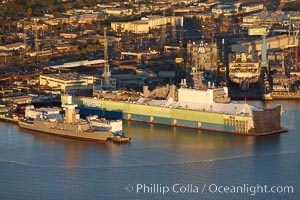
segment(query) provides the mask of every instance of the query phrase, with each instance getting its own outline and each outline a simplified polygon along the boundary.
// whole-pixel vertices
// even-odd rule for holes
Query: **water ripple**
[[[208,163],[213,163],[227,161],[233,160],[237,160],[249,158],[264,157],[268,157],[272,156],[276,157],[290,155],[295,155],[300,154],[300,150],[289,152],[285,152],[274,154],[250,155],[244,155],[238,156],[226,157],[211,159],[200,160],[190,161],[167,162],[163,163],[146,163],[142,164],[114,165],[91,165],[87,166],[81,165],[68,166],[64,165],[41,165],[22,162],[12,160],[10,161],[0,161],[0,163],[3,163],[20,166],[23,166],[35,168],[40,168],[61,169],[105,169],[114,168],[118,168],[145,167],[157,166],[172,165],[185,165],[189,164]]]

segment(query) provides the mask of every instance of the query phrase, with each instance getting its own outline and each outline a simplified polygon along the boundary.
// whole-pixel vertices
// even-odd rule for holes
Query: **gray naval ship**
[[[61,120],[54,118],[42,118],[31,120],[27,120],[19,121],[19,126],[22,128],[28,129],[45,133],[53,135],[67,138],[87,141],[98,142],[104,142],[111,138],[112,134],[112,127],[107,128],[100,131],[92,126],[88,121],[80,119],[78,113],[77,115],[76,109],[77,105],[73,104],[68,104],[66,105],[62,105],[65,111],[65,116],[63,120]]]

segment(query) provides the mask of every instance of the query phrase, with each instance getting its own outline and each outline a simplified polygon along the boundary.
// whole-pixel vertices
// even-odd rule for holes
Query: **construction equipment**
[[[106,61],[104,65],[104,71],[102,75],[105,79],[105,84],[103,85],[102,86],[103,89],[109,89],[110,79],[109,79],[111,75],[111,73],[109,69],[108,58],[108,45],[106,33],[107,29],[105,26],[104,31],[104,60]]]
[[[264,68],[268,69],[267,52],[267,48],[266,37],[268,33],[267,28],[265,27],[260,27],[258,28],[249,28],[248,33],[248,35],[261,35],[262,37],[262,45],[261,62],[261,67]]]
[[[267,48],[266,37],[268,33],[268,31],[266,27],[260,27],[258,28],[250,28],[248,31],[248,35],[261,35],[262,37],[262,44],[261,63],[261,74],[263,78],[263,82],[264,84],[262,85],[264,96],[271,92],[269,77],[269,67],[267,59]]]
[[[300,17],[299,15],[295,15],[291,14],[293,15],[288,15],[289,19],[289,29],[288,46],[291,48],[295,48],[294,53],[295,51],[294,62],[294,67],[295,71],[298,71],[299,69],[299,37],[300,21]],[[294,37],[293,38],[294,43],[292,45],[291,42],[291,37]],[[291,35],[292,33],[292,36]]]

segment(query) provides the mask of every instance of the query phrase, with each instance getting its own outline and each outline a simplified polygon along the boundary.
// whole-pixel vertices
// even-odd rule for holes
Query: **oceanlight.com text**
[[[180,184],[176,183],[172,185],[160,184],[145,184],[140,183],[136,184],[127,184],[124,188],[126,192],[132,192],[138,194],[149,194],[166,195],[169,193],[188,194],[186,193],[193,194],[201,194],[205,193],[218,194],[244,194],[253,196],[257,194],[294,194],[294,187],[290,185],[280,186],[282,185],[275,185],[271,186],[258,184],[224,185],[216,184],[213,183],[200,185],[194,184]]]

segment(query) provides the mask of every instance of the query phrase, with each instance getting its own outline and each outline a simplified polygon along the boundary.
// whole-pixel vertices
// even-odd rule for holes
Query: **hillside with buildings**
[[[229,85],[231,94],[251,95],[252,89],[257,89],[256,98],[268,92],[294,92],[298,90],[299,84],[298,72],[299,68],[299,13],[294,11],[287,11],[291,5],[295,6],[299,1],[202,1],[104,1],[96,0],[68,1],[50,0],[32,1],[4,0],[0,6],[0,81],[4,88],[10,89],[22,85],[35,90],[48,91],[52,89],[55,94],[59,91],[64,92],[59,82],[70,81],[74,79],[81,79],[81,73],[93,77],[93,83],[89,87],[87,93],[92,94],[92,90],[100,90],[104,88],[116,89],[132,89],[140,91],[143,85],[148,85],[152,88],[167,84],[174,84],[179,87],[183,78],[189,87],[197,87],[202,84],[216,87]],[[255,58],[255,64],[249,63],[233,64],[237,57],[250,57]],[[79,73],[68,77],[64,77],[64,73]],[[57,85],[49,84],[54,76]],[[49,81],[42,81],[41,77]],[[82,87],[86,84],[82,80]],[[74,86],[80,83],[75,81]],[[240,75],[247,72],[246,76]]]

